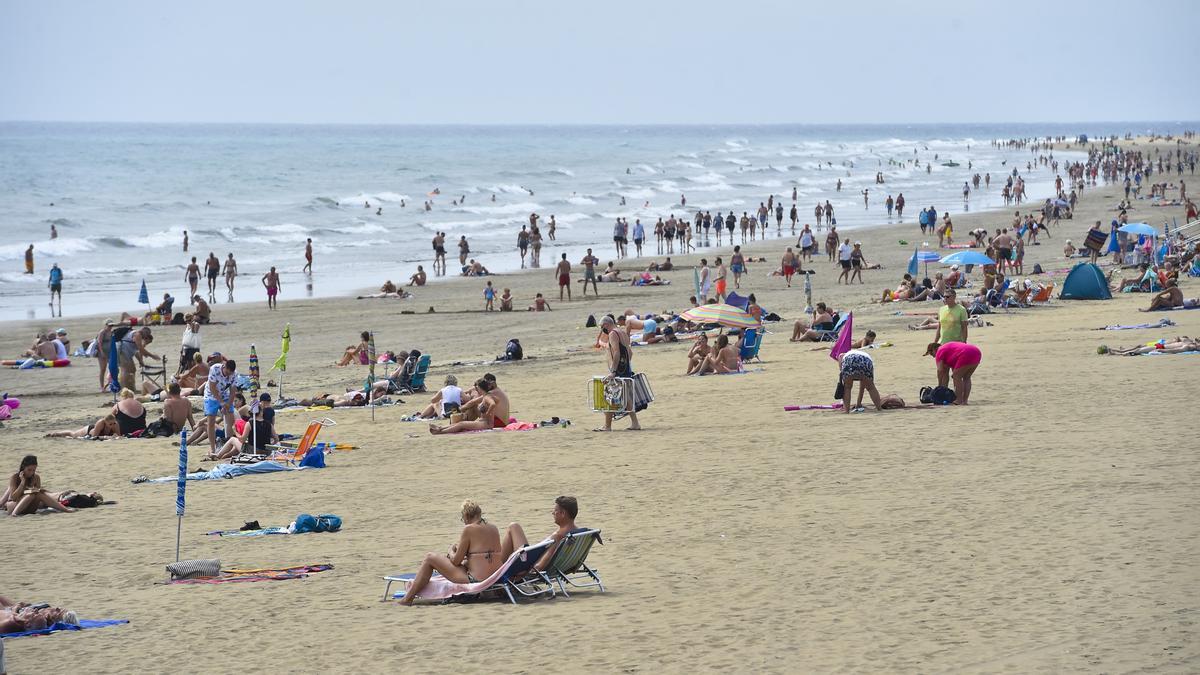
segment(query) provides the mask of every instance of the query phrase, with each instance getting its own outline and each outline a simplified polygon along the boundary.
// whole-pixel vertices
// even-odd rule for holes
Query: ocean
[[[812,221],[816,203],[832,202],[840,231],[887,223],[884,197],[904,192],[907,222],[916,223],[917,210],[932,205],[952,214],[1000,207],[1004,176],[1018,167],[1034,200],[1052,195],[1054,174],[1047,167],[1026,171],[1031,152],[993,147],[991,139],[1179,131],[1168,123],[971,125],[621,126],[373,126],[5,123],[0,125],[0,320],[49,318],[47,273],[54,262],[65,272],[63,310],[66,315],[146,311],[136,300],[143,279],[155,303],[168,291],[186,305],[185,267],[194,254],[202,265],[210,251],[223,261],[232,251],[239,264],[235,301],[264,301],[260,277],[273,265],[282,272],[282,299],[346,294],[377,286],[386,279],[404,283],[420,263],[432,274],[431,237],[446,231],[450,273],[457,272],[457,237],[467,235],[473,257],[496,273],[519,268],[515,235],[532,211],[557,220],[557,242],[544,241],[541,264],[549,269],[563,251],[576,261],[590,245],[604,261],[612,254],[612,224],[617,217],[640,218],[649,232],[660,215],[693,216],[695,210],[753,212],[772,195],[789,210],[795,187],[801,224]],[[963,202],[961,185],[975,173],[991,173],[992,185]],[[314,273],[302,275],[304,243],[314,240]],[[35,248],[35,275],[24,274],[24,252],[31,243]],[[214,312],[228,299],[221,279]],[[1063,152],[1059,161],[1079,160],[1084,154]],[[189,232],[190,252],[182,251],[183,231]],[[869,206],[863,207],[862,189],[870,189]],[[782,238],[791,239],[786,212]],[[876,172],[884,172],[885,185],[875,184]]]

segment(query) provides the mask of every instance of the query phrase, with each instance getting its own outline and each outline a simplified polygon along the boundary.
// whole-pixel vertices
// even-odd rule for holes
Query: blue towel
[[[0,638],[6,639],[20,637],[40,635],[47,635],[55,632],[64,631],[74,631],[93,628],[97,628],[128,623],[128,620],[87,620],[81,619],[79,626],[62,623],[56,623],[46,628],[35,630],[20,632],[0,634]]]

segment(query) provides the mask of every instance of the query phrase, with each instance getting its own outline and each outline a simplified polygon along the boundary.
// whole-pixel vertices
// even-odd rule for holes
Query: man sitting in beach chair
[[[537,571],[545,571],[566,536],[574,532],[580,531],[587,528],[578,528],[574,522],[578,514],[578,503],[576,498],[572,496],[559,496],[554,501],[552,516],[557,529],[545,538],[550,540],[554,543],[534,566]],[[501,548],[501,558],[507,558],[512,552],[521,548],[529,543],[522,527],[519,523],[514,522],[509,524],[502,539]]]

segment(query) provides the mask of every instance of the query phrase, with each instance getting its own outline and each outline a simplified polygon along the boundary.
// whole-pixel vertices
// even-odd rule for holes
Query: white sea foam
[[[565,201],[571,204],[578,205],[592,205],[597,203],[596,201],[590,198],[582,196],[570,196]]]

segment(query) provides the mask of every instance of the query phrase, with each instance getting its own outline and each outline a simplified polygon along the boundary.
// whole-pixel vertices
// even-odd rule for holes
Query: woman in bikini
[[[146,409],[136,398],[133,392],[128,389],[123,389],[119,394],[120,399],[112,409],[112,413],[115,417],[121,435],[126,435],[145,430],[146,426]]]
[[[411,605],[421,591],[428,583],[435,570],[447,579],[456,583],[476,583],[489,577],[503,564],[500,534],[497,528],[482,517],[481,506],[469,499],[462,504],[461,519],[465,526],[458,542],[452,545],[446,554],[428,552],[425,557],[413,580],[407,588],[401,604]]]
[[[366,361],[370,336],[369,332],[365,331],[360,334],[361,340],[359,344],[348,346],[345,350],[341,358],[336,364],[339,367],[344,367],[356,362],[362,365],[367,365]]]
[[[114,414],[110,413],[93,424],[76,430],[67,430],[51,432],[46,434],[46,438],[103,438],[119,436],[119,428]]]
[[[41,478],[37,473],[38,462],[35,455],[27,455],[22,459],[19,470],[11,476],[6,490],[0,502],[10,516],[17,516],[36,513],[39,508],[48,507],[61,512],[74,512],[74,510],[59,503],[56,495],[49,493],[42,487]]]

